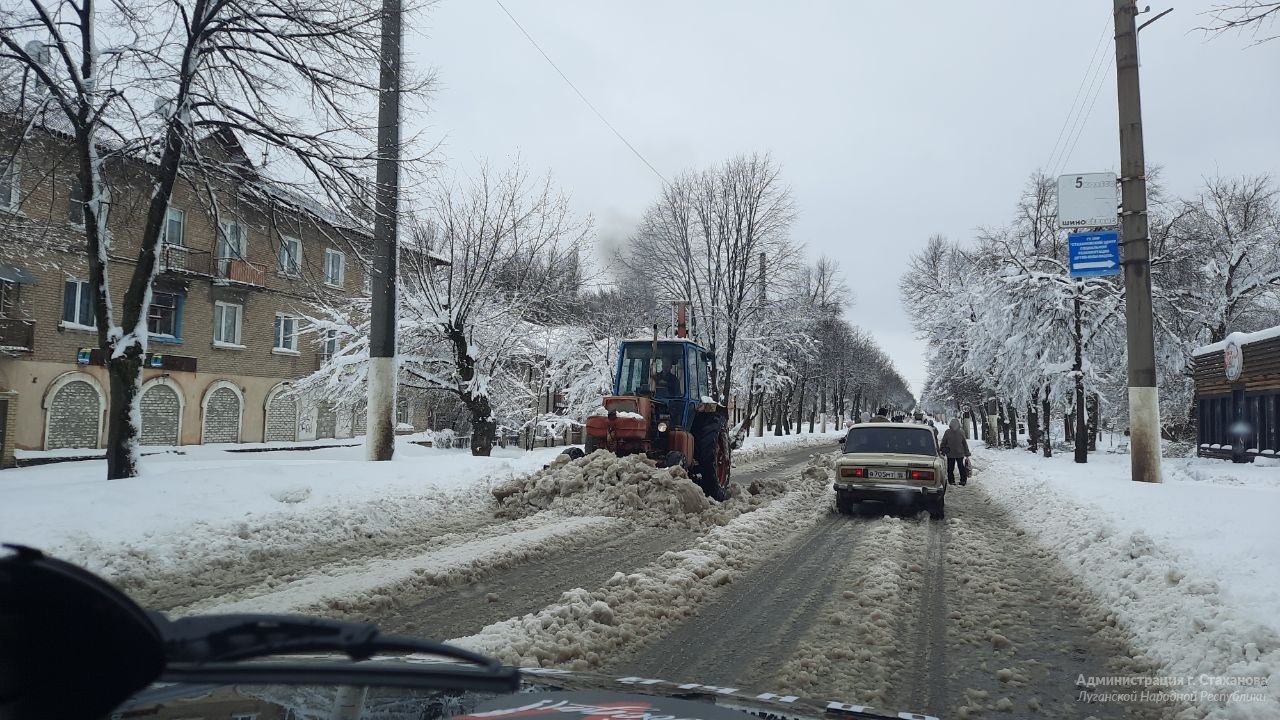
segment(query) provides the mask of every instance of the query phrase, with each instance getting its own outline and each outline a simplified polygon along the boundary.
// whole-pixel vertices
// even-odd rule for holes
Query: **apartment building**
[[[239,171],[231,178],[186,177],[176,186],[168,213],[159,271],[147,317],[150,344],[143,377],[141,441],[153,445],[277,441],[349,436],[363,432],[364,408],[358,399],[342,403],[311,401],[293,391],[291,382],[314,371],[334,349],[334,338],[308,328],[304,320],[318,299],[368,293],[367,274],[355,254],[370,241],[364,228],[259,175],[233,135],[222,132],[207,139],[201,148],[206,157],[214,153]],[[12,416],[0,444],[30,449],[95,448],[105,445],[108,378],[98,345],[88,273],[81,201],[70,139],[52,130],[29,132],[22,143],[0,133],[0,406],[0,418]],[[136,258],[150,187],[142,160],[122,160],[105,169],[112,190],[109,223],[114,239],[109,265],[114,302],[120,303]],[[412,398],[405,397],[399,420],[412,423]]]

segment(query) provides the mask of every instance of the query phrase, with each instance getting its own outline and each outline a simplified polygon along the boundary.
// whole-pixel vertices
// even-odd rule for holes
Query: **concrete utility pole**
[[[1145,166],[1141,112],[1136,17],[1138,11],[1135,0],[1114,0],[1114,18],[1118,101],[1122,206],[1121,217],[1122,263],[1125,277],[1131,460],[1131,479],[1143,482],[1161,482],[1160,423],[1155,369]]]
[[[399,183],[401,24],[401,0],[383,0],[379,102],[378,156],[376,173],[373,268],[371,280],[371,324],[369,354],[366,456],[368,460],[391,460],[394,452],[395,397],[397,381],[396,340]]]

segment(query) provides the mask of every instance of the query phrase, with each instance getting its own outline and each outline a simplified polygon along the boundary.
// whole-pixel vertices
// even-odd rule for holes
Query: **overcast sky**
[[[744,152],[769,151],[781,165],[800,212],[792,232],[813,258],[822,253],[837,258],[857,296],[848,316],[875,336],[917,391],[925,378],[924,345],[913,338],[896,289],[906,258],[934,233],[968,239],[976,226],[1006,224],[1021,186],[1038,167],[1065,172],[1113,171],[1119,166],[1110,0],[971,2],[753,2],[504,0],[505,5],[566,74],[635,147],[667,177]],[[442,141],[442,159],[464,172],[483,160],[502,165],[518,159],[535,172],[550,171],[582,213],[594,215],[602,244],[624,239],[661,187],[658,178],[592,113],[492,0],[443,0],[411,24],[407,60],[440,76],[428,113],[405,118],[430,139]],[[1141,33],[1143,98],[1147,161],[1164,165],[1164,181],[1174,193],[1193,194],[1205,174],[1274,173],[1280,153],[1279,41],[1252,47],[1250,37],[1204,38],[1203,2],[1186,3]],[[1069,161],[1048,163],[1082,82],[1085,111]],[[1095,104],[1085,73],[1101,37],[1105,61]]]

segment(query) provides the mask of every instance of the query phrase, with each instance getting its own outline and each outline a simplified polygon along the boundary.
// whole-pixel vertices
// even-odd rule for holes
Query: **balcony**
[[[0,351],[32,351],[34,347],[34,321],[21,319],[7,318],[0,318]]]
[[[264,269],[246,260],[237,258],[218,258],[216,262],[216,277],[232,282],[241,283],[258,286],[265,286],[267,273]]]
[[[212,255],[207,251],[192,249],[181,245],[167,244],[162,245],[159,261],[159,272],[166,273],[194,274],[208,276],[213,276],[213,268]]]
[[[216,257],[208,251],[188,248],[180,245],[164,244],[161,249],[159,260],[159,269],[161,273],[190,274],[261,287],[266,285],[267,272],[264,268],[241,258]]]

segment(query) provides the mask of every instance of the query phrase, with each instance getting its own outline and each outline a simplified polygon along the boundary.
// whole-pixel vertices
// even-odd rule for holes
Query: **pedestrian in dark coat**
[[[967,459],[971,454],[959,419],[952,419],[942,438],[941,449],[947,460],[948,484],[956,484],[955,477],[955,466],[959,465],[961,474],[960,485],[966,485],[969,473]]]

